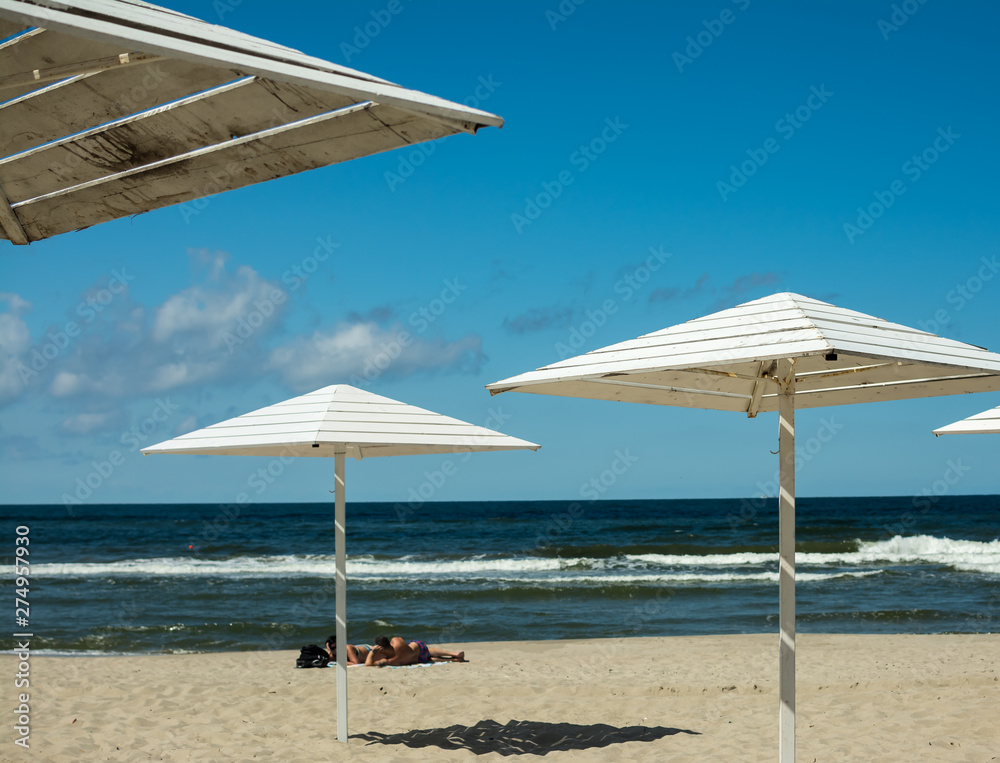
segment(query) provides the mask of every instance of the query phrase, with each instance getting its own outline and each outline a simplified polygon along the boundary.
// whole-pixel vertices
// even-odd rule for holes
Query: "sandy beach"
[[[337,744],[335,669],[294,669],[295,651],[71,658],[37,655],[30,658],[30,753],[7,741],[0,760],[157,760],[492,760],[525,753],[560,760],[706,760],[771,761],[777,754],[777,637],[753,635],[466,644],[470,662],[413,669],[350,669],[350,741],[346,748]],[[1000,635],[806,635],[798,637],[798,759],[804,761],[1000,761]],[[18,707],[12,680],[6,682],[5,707]],[[7,654],[2,659],[9,676],[17,672],[17,658]]]

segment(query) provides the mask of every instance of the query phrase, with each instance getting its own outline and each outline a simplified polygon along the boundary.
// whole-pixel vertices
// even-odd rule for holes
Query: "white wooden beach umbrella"
[[[794,761],[795,674],[794,410],[801,408],[1000,390],[1000,355],[985,350],[792,293],[779,293],[487,385],[492,394],[509,391],[743,412],[752,418],[761,412],[778,410],[780,447],[779,544],[780,641],[779,646],[779,760]]]
[[[283,176],[487,126],[502,126],[503,120],[494,115],[399,86],[379,78],[139,0],[0,0],[0,237],[21,244]]]
[[[335,461],[335,523],[338,740],[346,743],[348,736],[346,642],[345,457],[362,458],[389,456],[525,449],[538,450],[538,445],[346,385],[332,385],[304,395],[236,417],[143,449],[145,455],[157,453],[302,457],[333,457]]]
[[[983,412],[934,430],[933,433],[937,436],[950,434],[1000,433],[1000,406]]]

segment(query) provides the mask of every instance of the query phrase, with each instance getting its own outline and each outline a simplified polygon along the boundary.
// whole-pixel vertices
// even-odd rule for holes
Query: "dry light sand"
[[[350,743],[336,743],[336,670],[296,670],[292,652],[69,658],[34,656],[30,662],[30,751],[14,746],[9,722],[0,760],[68,761],[112,760],[291,761],[499,760],[518,755],[549,760],[619,761],[774,761],[777,756],[777,637],[771,635],[466,644],[469,663],[414,669],[350,668]],[[806,635],[798,636],[798,761],[1000,761],[1000,635]],[[6,712],[17,707],[16,657],[3,656]]]

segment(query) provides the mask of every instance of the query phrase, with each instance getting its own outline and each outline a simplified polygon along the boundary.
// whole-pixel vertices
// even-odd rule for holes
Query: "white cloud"
[[[0,314],[0,403],[8,402],[20,396],[25,388],[25,381],[22,377],[21,369],[31,344],[30,332],[26,323],[20,316],[31,309],[31,304],[15,293],[0,293],[0,302],[6,302],[7,310]]]
[[[245,265],[230,274],[225,267],[228,256],[222,253],[190,252],[192,263],[204,272],[202,281],[167,297],[162,304],[148,309],[129,301],[127,296],[120,297],[115,315],[106,314],[86,330],[52,376],[47,390],[53,397],[121,397],[164,392],[200,384],[234,382],[250,373],[259,374],[265,357],[261,342],[279,330],[288,299],[284,291]]]
[[[50,392],[57,397],[71,396],[95,389],[95,385],[85,376],[64,371],[59,371],[56,374],[50,387]]]
[[[387,329],[372,322],[349,325],[344,324],[327,331],[316,331],[309,337],[299,338],[272,351],[266,368],[278,372],[285,383],[293,389],[302,390],[335,383],[356,383],[361,380],[371,381],[380,376],[391,378],[419,373],[476,372],[484,359],[481,336],[471,334],[454,341],[423,339],[401,329],[398,325]]]
[[[262,278],[252,268],[241,266],[233,277],[225,278],[223,273],[214,272],[211,287],[193,286],[170,297],[156,310],[150,339],[162,343],[173,341],[202,343],[212,348],[223,347],[225,334],[235,331],[242,320],[246,320],[253,312],[270,319],[280,312],[286,298],[284,293],[274,284]],[[275,304],[275,291],[280,292],[279,303]]]
[[[94,431],[122,425],[124,417],[123,412],[102,412],[98,413],[80,413],[62,421],[62,429],[67,432],[75,434],[87,434]]]
[[[131,398],[166,394],[179,389],[235,389],[249,380],[275,379],[294,390],[304,390],[336,382],[365,384],[379,378],[399,378],[414,374],[462,373],[478,371],[484,359],[481,336],[471,333],[456,339],[430,338],[407,331],[399,323],[389,326],[393,311],[385,306],[347,314],[348,320],[303,336],[282,336],[284,315],[295,298],[248,266],[227,271],[225,254],[198,251],[189,253],[201,280],[149,307],[135,302],[127,290],[118,293],[89,321],[79,324],[81,330],[38,365],[26,386],[18,373],[22,359],[29,362],[34,353],[30,331],[20,315],[31,306],[17,295],[0,294],[8,309],[0,315],[0,404],[21,396],[26,391],[60,400],[74,408],[61,423],[61,431],[83,434],[118,426],[112,417],[101,413],[111,400],[118,407]],[[50,329],[46,329],[34,340],[41,347]]]
[[[173,429],[173,436],[178,436],[195,430],[197,426],[197,417],[192,413]]]

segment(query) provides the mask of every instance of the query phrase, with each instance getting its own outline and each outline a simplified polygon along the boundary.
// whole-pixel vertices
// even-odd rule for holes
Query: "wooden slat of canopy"
[[[126,171],[12,206],[29,238],[33,241],[135,213],[136,209],[149,210],[193,200],[219,191],[232,189],[384,151],[447,134],[443,126],[422,120],[407,112],[383,108],[375,116],[369,103],[283,126]]]
[[[985,391],[1000,389],[1000,357],[981,348],[796,295],[784,292],[562,361],[488,385],[493,394],[511,389],[526,392],[729,410],[745,410],[750,414],[777,409],[776,383],[769,377],[762,395],[756,377],[772,373],[765,368],[778,359],[795,359],[797,407],[812,407]],[[750,406],[756,391],[759,403]]]
[[[278,126],[289,121],[310,117],[351,105],[350,99],[326,93],[315,93],[299,87],[246,78],[169,104],[0,161],[0,183],[12,204],[104,177],[108,171],[121,172]],[[227,114],[227,119],[218,119],[219,114]]]
[[[216,453],[222,455],[262,455],[277,447],[285,455],[313,457],[330,456],[330,445],[338,443],[347,446],[347,455],[354,458],[425,453],[452,453],[485,450],[538,449],[536,444],[345,385],[334,385],[242,415],[143,449],[142,453]]]
[[[212,69],[180,60],[160,60],[129,69],[119,69],[84,75],[56,83],[0,105],[0,144],[9,156],[51,141],[86,130],[237,79],[239,75],[233,70]]]

